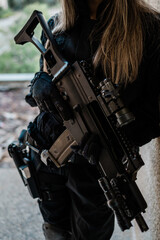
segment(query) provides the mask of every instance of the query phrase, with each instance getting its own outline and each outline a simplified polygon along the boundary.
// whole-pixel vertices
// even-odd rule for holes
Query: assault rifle
[[[86,133],[92,133],[98,135],[102,145],[102,149],[97,166],[101,174],[101,178],[99,179],[99,183],[106,197],[108,205],[114,212],[117,218],[120,227],[122,231],[128,229],[132,226],[131,222],[134,218],[142,231],[147,231],[148,227],[141,213],[146,211],[147,205],[138,187],[135,182],[137,172],[144,163],[139,154],[138,148],[132,144],[123,132],[123,126],[135,120],[133,114],[126,108],[121,100],[118,90],[112,82],[108,79],[101,81],[98,87],[95,87],[92,80],[92,77],[88,76],[88,64],[84,61],[71,64],[65,60],[58,50],[51,31],[43,17],[42,13],[38,11],[34,11],[30,18],[20,32],[16,36],[14,41],[18,44],[23,44],[30,42],[36,46],[46,61],[51,73],[53,77],[53,83],[60,93],[61,101],[57,104],[55,101],[55,106],[63,120],[63,123],[66,128],[65,135],[62,134],[58,140],[49,150],[45,149],[41,154],[41,158],[43,162],[47,163],[47,159],[50,159],[59,167],[64,164],[65,160],[71,153],[71,145],[79,145]],[[38,24],[40,24],[50,44],[47,50],[34,35],[34,31]],[[64,139],[65,144],[62,144]]]

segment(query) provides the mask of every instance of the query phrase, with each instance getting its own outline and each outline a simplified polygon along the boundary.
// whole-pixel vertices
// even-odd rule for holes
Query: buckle
[[[54,194],[50,193],[52,192],[47,191],[43,191],[42,194],[42,200],[46,200],[51,201],[54,199]]]

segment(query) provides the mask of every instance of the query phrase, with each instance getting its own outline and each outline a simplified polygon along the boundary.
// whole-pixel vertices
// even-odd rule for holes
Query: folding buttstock
[[[43,14],[39,11],[35,10],[27,22],[17,35],[16,35],[14,39],[16,43],[16,44],[20,44],[22,45],[28,42],[30,42],[35,45],[37,49],[41,52],[42,56],[46,59],[46,62],[48,63],[50,70],[51,68],[51,73],[54,73],[61,69],[62,67],[66,66],[66,62],[60,54],[57,49],[56,43],[53,37],[51,30],[48,25],[46,21],[43,16]],[[38,24],[40,24],[44,33],[46,36],[49,42],[47,50],[40,41],[34,36],[35,32],[35,30]]]

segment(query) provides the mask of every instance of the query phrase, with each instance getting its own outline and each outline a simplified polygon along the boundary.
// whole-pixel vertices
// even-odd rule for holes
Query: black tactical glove
[[[40,111],[51,112],[59,114],[64,120],[68,120],[72,118],[72,113],[71,109],[68,104],[63,98],[63,97],[60,92],[57,88],[52,82],[52,77],[45,72],[39,72],[35,74],[35,78],[32,80],[31,85],[30,94],[26,96],[26,100],[31,106],[35,106],[37,105],[39,107]]]
[[[82,156],[86,159],[87,159],[90,164],[92,165],[96,165],[98,162],[99,157],[101,150],[100,140],[98,136],[99,135],[93,134],[86,134],[83,138],[81,144],[77,146],[72,146],[71,148],[73,152]]]
[[[53,143],[65,129],[62,122],[60,118],[52,113],[48,112],[42,112],[35,118],[34,122],[30,122],[28,126],[27,130],[30,136],[36,141],[37,145],[41,146],[44,150],[44,148],[49,149]]]
[[[34,77],[31,81],[31,84],[29,85],[30,89],[30,91],[25,97],[25,101],[32,107],[37,107],[37,104],[32,95],[33,86],[35,82],[38,78],[41,72],[37,72]]]
[[[28,103],[32,106],[38,106],[41,111],[55,111],[54,103],[53,102],[53,98],[58,97],[59,97],[59,93],[56,87],[53,86],[52,81],[52,77],[50,76],[45,72],[41,72],[43,71],[36,73],[34,78],[31,82],[31,87],[30,92],[25,98]]]

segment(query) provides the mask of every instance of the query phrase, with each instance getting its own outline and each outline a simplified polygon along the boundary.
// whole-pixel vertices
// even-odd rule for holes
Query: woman
[[[59,50],[66,60],[72,63],[75,61],[85,60],[94,64],[95,84],[107,77],[111,78],[113,82],[121,86],[121,95],[126,105],[134,114],[136,119],[130,126],[125,128],[126,133],[131,140],[138,146],[145,144],[153,138],[160,136],[158,99],[160,90],[159,78],[160,74],[160,19],[158,13],[151,9],[141,0],[62,0],[62,14],[53,17],[49,21],[49,25],[52,30]],[[106,200],[97,182],[99,174],[96,168],[87,162],[90,152],[86,152],[80,156],[75,153],[69,163],[60,169],[50,166],[41,165],[37,173],[41,185],[41,189],[44,193],[44,198],[39,203],[40,209],[45,222],[43,225],[44,232],[46,239],[53,239],[62,240],[66,239],[85,240],[106,240],[111,238],[114,226],[113,212],[106,206]],[[41,112],[35,121],[37,128],[45,140],[49,147],[64,129],[54,107],[52,113],[47,110],[54,104],[48,102],[48,98],[53,94],[54,90],[51,83],[51,77],[45,61],[41,60],[41,72],[37,73],[32,83],[30,95],[26,99],[32,106],[36,105],[40,108]],[[46,37],[42,33],[42,43],[47,46]],[[90,144],[98,147],[98,144],[94,139]],[[99,152],[97,149],[97,156]]]

